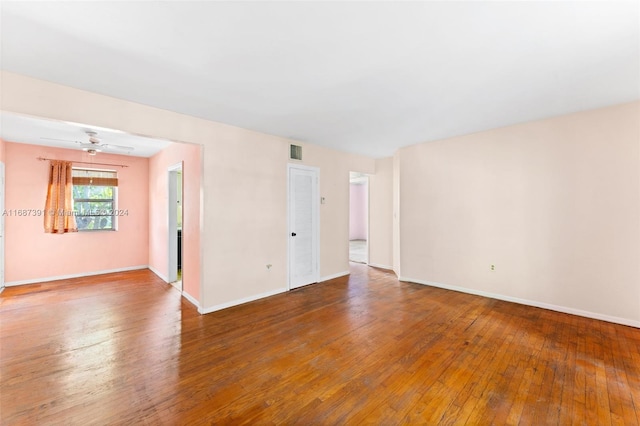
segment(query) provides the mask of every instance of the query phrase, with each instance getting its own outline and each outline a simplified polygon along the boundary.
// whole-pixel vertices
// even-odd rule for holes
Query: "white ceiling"
[[[638,1],[441,2],[159,2],[48,2],[1,2],[1,66],[8,71],[187,114],[343,150],[378,157],[391,155],[398,147],[460,135],[522,122],[635,100],[640,98],[640,11]]]
[[[148,138],[129,134],[115,130],[78,123],[65,122],[56,120],[47,120],[3,112],[0,115],[0,136],[4,141],[82,150],[89,142],[89,137],[85,132],[90,131],[95,132],[101,144],[129,147],[133,150],[124,150],[105,147],[98,147],[102,152],[119,155],[127,155],[145,157],[150,157],[170,145],[169,141]]]

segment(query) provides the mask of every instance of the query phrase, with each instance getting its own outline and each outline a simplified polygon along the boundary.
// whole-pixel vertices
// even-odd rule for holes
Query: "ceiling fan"
[[[73,142],[80,145],[83,151],[86,151],[90,155],[95,155],[99,152],[106,150],[126,151],[129,152],[134,150],[135,148],[130,146],[126,146],[102,143],[98,136],[97,132],[89,130],[84,131],[88,137],[88,142],[76,141],[64,139],[51,138],[47,138],[43,137],[42,139],[61,141],[68,142]]]

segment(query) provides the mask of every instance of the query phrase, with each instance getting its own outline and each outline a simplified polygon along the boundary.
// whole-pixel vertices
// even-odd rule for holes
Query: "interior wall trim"
[[[196,307],[200,312],[200,305],[198,301],[193,296],[186,292],[187,291],[182,290],[181,292],[183,297]]]
[[[150,270],[156,275],[160,278],[166,283],[169,283],[168,277],[159,272],[157,269],[150,265],[148,267],[149,271]]]
[[[318,282],[322,282],[345,276],[349,275],[350,273],[350,271],[343,271],[338,273],[322,277],[321,276]]]
[[[43,277],[34,279],[14,281],[5,283],[6,286],[15,286],[32,284],[53,281],[75,278],[78,278],[105,274],[138,270],[144,269],[148,269],[150,267],[147,265],[137,265],[139,266],[134,266],[114,269],[86,272],[75,274],[63,275],[57,276]]]
[[[393,269],[393,267],[389,265],[386,265],[374,263],[369,263],[368,265],[375,268],[387,270],[392,271]]]
[[[198,312],[202,314],[206,314],[231,307],[254,301],[289,291],[286,287],[236,300],[220,304],[205,308],[200,306],[192,296],[187,297],[185,292],[182,293],[192,303],[198,307]],[[348,271],[344,271],[330,276],[321,277],[318,282],[322,282],[348,275],[351,273]]]
[[[435,287],[495,299],[559,312],[623,325],[640,328],[640,321],[603,314],[562,306],[497,294],[478,290],[455,286],[434,282],[405,277],[399,277],[400,281],[408,282]]]
[[[209,307],[198,307],[198,312],[202,314],[206,314],[231,307],[239,305],[261,299],[285,292],[289,290],[285,287],[278,289],[258,294],[244,298],[231,301]]]

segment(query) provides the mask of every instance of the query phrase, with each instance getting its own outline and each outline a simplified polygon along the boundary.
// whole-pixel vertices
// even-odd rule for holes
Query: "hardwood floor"
[[[351,278],[345,277],[202,316],[171,287],[146,270],[10,288],[0,295],[0,419],[2,424],[415,424],[531,424],[614,424],[637,425],[640,421],[640,330],[633,328],[415,284],[399,283],[393,274],[353,263]]]

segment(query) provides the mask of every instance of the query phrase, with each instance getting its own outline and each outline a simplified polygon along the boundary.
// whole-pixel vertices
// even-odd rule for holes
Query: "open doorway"
[[[4,289],[5,285],[4,274],[4,232],[5,216],[4,212],[5,188],[5,183],[4,185],[5,178],[4,163],[0,161],[0,292]]]
[[[356,172],[350,172],[350,201],[349,224],[349,260],[353,262],[368,264],[369,260],[368,240],[369,238],[368,222],[369,216],[369,202],[368,198],[369,192],[369,179],[367,175]]]
[[[169,190],[168,199],[168,252],[168,282],[182,292],[182,248],[183,244],[182,235],[183,203],[183,176],[182,163],[179,163],[168,168],[168,192]]]

